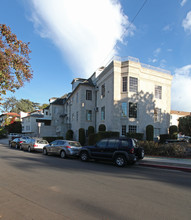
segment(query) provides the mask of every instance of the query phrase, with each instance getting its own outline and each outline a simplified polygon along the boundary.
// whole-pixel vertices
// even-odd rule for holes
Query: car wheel
[[[143,159],[144,157],[144,149],[141,149],[141,147],[138,151],[138,159]]]
[[[84,151],[80,153],[80,159],[83,161],[88,161],[89,157],[88,153],[85,151]]]
[[[126,158],[122,155],[117,155],[114,160],[115,164],[119,167],[124,167],[126,164],[127,163]]]
[[[43,148],[43,155],[48,155],[47,150],[46,148]]]
[[[28,152],[31,152],[31,147],[29,145],[28,150]]]
[[[23,150],[22,145],[20,145],[19,149],[22,150]]]
[[[64,159],[65,157],[66,159],[66,154],[64,150],[63,149],[60,153],[60,157]]]
[[[16,145],[16,149],[19,149],[19,145],[17,143]]]

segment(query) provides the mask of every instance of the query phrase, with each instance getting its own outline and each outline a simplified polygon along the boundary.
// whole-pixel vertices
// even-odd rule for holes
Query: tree
[[[179,132],[180,132],[185,135],[189,135],[190,137],[191,133],[191,116],[185,116],[187,117],[183,117],[179,118]]]
[[[0,100],[2,95],[6,95],[7,91],[15,92],[16,89],[18,89],[23,86],[25,81],[29,81],[32,77],[32,70],[29,61],[29,55],[31,52],[29,48],[29,43],[25,43],[20,40],[18,40],[16,35],[12,33],[10,27],[8,27],[4,24],[0,24]]]
[[[98,130],[101,131],[106,131],[106,126],[104,124],[100,124]]]
[[[153,141],[154,135],[154,127],[151,125],[147,125],[146,128],[146,140],[149,141]]]
[[[169,127],[169,132],[170,138],[175,139],[177,139],[178,129],[179,128],[175,125],[173,125]]]
[[[85,135],[85,129],[84,128],[80,128],[79,131],[79,141],[82,146],[84,146],[86,140]]]

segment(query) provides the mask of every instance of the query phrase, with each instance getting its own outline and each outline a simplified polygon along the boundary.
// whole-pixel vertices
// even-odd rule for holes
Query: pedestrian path
[[[145,158],[137,163],[142,166],[146,166],[162,168],[171,169],[180,170],[184,171],[191,172],[191,159],[177,158],[158,157],[157,157],[145,156]]]

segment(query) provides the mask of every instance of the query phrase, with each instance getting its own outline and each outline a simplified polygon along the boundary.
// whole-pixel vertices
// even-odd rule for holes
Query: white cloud
[[[176,69],[173,77],[172,86],[172,90],[171,101],[172,99],[171,105],[171,109],[174,110],[186,111],[190,112],[191,110],[191,65],[187,65],[183,67]]]
[[[191,33],[191,12],[190,10],[187,14],[186,18],[183,20],[182,25],[185,31],[189,31],[187,32]]]
[[[188,0],[182,0],[181,3],[180,3],[182,7],[184,6],[187,1]]]
[[[123,42],[125,32],[125,36],[131,36],[134,34],[135,26],[129,24],[128,17],[123,12],[119,0],[82,0],[78,1],[74,0],[31,0],[32,6],[33,21],[41,36],[51,39],[54,43],[61,51],[65,59],[67,59],[73,71],[77,71],[77,76],[82,77],[81,73],[87,77],[91,75],[102,63],[106,58],[109,59],[115,55],[117,55],[117,49],[114,47],[118,41]],[[127,31],[124,30],[128,27]]]
[[[161,48],[158,48],[153,52],[154,56],[155,57],[156,57],[160,54],[161,50]]]

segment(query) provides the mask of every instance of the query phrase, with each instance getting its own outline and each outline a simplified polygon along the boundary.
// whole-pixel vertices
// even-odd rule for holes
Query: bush
[[[142,133],[127,133],[126,136],[130,138],[134,138],[138,140],[143,140],[143,138],[144,134]]]
[[[146,128],[146,140],[149,141],[153,141],[154,135],[154,127],[151,125],[147,125]]]
[[[66,134],[66,140],[73,140],[73,131],[72,130],[68,130]]]
[[[48,141],[50,143],[54,141],[54,140],[63,139],[63,137],[61,136],[56,137],[46,136],[48,137],[43,137],[43,139]]]
[[[171,139],[177,139],[178,129],[179,128],[175,125],[173,125],[169,127],[169,134]]]
[[[84,128],[80,128],[79,131],[79,141],[82,146],[84,146],[85,142],[85,129]]]
[[[88,136],[92,134],[94,134],[95,130],[94,132],[94,127],[93,126],[89,126],[88,129]]]
[[[100,124],[98,130],[100,131],[98,132],[102,132],[106,131],[106,126],[104,124]]]
[[[13,122],[13,123],[6,126],[6,128],[8,131],[8,133],[22,133],[22,128],[21,121],[17,121]]]
[[[5,138],[7,135],[7,131],[4,127],[0,127],[0,138]]]
[[[167,139],[170,139],[170,135],[168,134],[161,134],[160,137],[160,143],[165,143]]]

